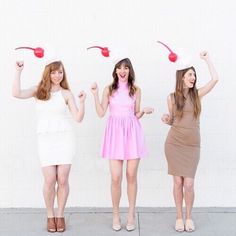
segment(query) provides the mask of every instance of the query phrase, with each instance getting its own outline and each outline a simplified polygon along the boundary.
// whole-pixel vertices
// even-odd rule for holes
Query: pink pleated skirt
[[[136,116],[132,116],[128,117],[116,116],[110,116],[108,119],[105,130],[103,138],[101,152],[101,156],[106,159],[123,160],[127,160],[141,158],[145,157],[147,155],[147,151],[144,138],[144,134],[140,123]]]

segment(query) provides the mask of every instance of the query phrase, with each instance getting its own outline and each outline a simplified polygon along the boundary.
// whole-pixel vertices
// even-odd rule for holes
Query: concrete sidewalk
[[[113,231],[111,228],[112,216],[111,209],[105,208],[70,208],[66,210],[65,218],[66,217],[67,230],[63,233],[48,233],[46,230],[46,213],[44,209],[0,209],[0,236],[43,236],[47,235],[74,236],[110,236],[114,235],[119,236],[157,236],[188,235],[191,233],[184,232],[182,233],[175,232],[174,228],[175,218],[175,208],[137,208],[136,219],[136,230],[128,233],[125,229],[125,225],[127,214],[127,209],[122,209],[121,214],[122,230],[118,232]],[[196,231],[191,234],[195,236],[236,236],[236,208],[195,208],[193,212],[193,217],[196,227]]]

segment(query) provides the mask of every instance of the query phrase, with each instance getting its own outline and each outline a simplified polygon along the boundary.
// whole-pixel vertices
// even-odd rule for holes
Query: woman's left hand
[[[78,95],[80,102],[84,102],[86,98],[86,95],[84,91],[81,91]]]
[[[154,109],[149,107],[147,107],[143,108],[144,115],[145,114],[152,114],[154,111]]]

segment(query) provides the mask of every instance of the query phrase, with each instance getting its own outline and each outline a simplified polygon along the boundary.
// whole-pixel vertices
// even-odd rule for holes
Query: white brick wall
[[[236,81],[235,77],[236,39],[234,1],[227,2],[206,0],[192,1],[122,0],[118,1],[106,0],[95,1],[57,0],[26,0],[22,1],[12,0],[0,0],[0,27],[1,31],[0,44],[0,102],[1,106],[0,125],[0,207],[44,207],[42,195],[42,177],[37,152],[35,128],[36,122],[33,100],[22,101],[11,98],[11,86],[14,75],[14,48],[18,46],[40,46],[46,42],[54,44],[64,61],[72,90],[76,94],[83,88],[87,93],[85,120],[80,124],[74,124],[78,140],[78,154],[74,161],[70,177],[71,191],[67,206],[91,206],[104,207],[111,206],[110,195],[110,179],[108,163],[99,157],[100,144],[105,122],[96,116],[92,97],[89,90],[90,85],[93,81],[97,81],[101,89],[111,81],[112,64],[100,56],[97,50],[87,52],[86,47],[96,44],[107,46],[122,42],[129,48],[135,58],[133,62],[137,77],[137,83],[142,89],[142,104],[152,106],[157,110],[154,115],[144,117],[141,121],[144,129],[149,150],[149,157],[141,162],[139,172],[139,183],[138,206],[173,206],[171,177],[167,175],[167,166],[164,155],[164,142],[169,128],[161,123],[160,116],[167,110],[166,97],[174,89],[174,68],[167,60],[167,51],[155,42],[160,39],[174,47],[185,47],[195,58],[199,87],[209,80],[209,76],[206,65],[198,57],[198,52],[202,49],[208,49],[220,76],[220,82],[212,92],[203,101],[203,110],[201,120],[202,146],[200,163],[196,178],[196,197],[195,206],[236,206],[236,183],[235,118],[236,112],[235,105],[236,97],[235,93]],[[24,52],[25,68],[22,77],[23,87],[28,87],[38,83],[44,64],[28,52]],[[121,205],[127,206],[126,185],[124,181]]]

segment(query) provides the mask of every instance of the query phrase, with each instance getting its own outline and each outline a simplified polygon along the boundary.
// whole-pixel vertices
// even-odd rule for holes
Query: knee
[[[127,182],[133,184],[131,183],[136,183],[137,181],[137,175],[136,174],[127,172],[126,174]]]
[[[49,177],[51,178],[46,178],[44,182],[45,185],[50,188],[50,187],[54,187],[56,183],[56,178],[54,177]]]
[[[120,186],[121,182],[121,176],[112,176],[112,177],[111,181],[113,186]]]
[[[64,176],[60,176],[59,178],[58,176],[57,183],[59,187],[64,187],[68,185],[68,178]]]
[[[175,179],[174,182],[174,187],[179,189],[183,188],[183,180],[181,179]]]
[[[194,190],[194,183],[192,182],[186,182],[188,183],[184,183],[184,187],[185,191],[189,192],[193,192]]]

